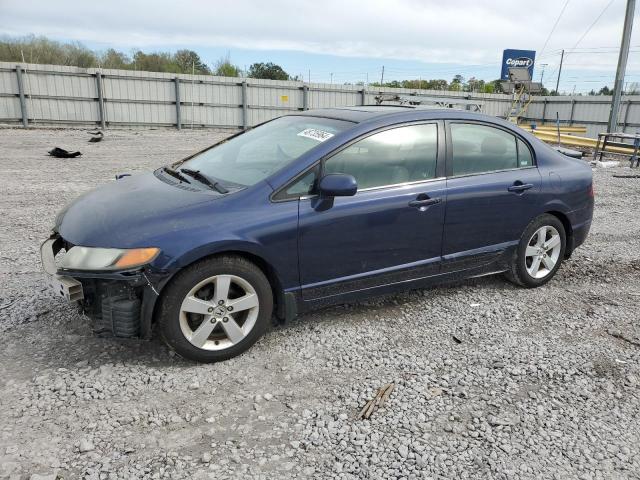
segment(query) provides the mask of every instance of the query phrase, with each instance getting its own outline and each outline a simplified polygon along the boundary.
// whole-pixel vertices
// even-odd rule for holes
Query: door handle
[[[508,187],[508,191],[518,193],[523,192],[530,189],[534,187],[534,185],[532,184],[524,184],[520,182],[515,182],[512,186]]]
[[[410,201],[408,205],[412,207],[425,207],[441,203],[443,199],[439,198],[427,198],[423,199],[418,199],[411,201]]]

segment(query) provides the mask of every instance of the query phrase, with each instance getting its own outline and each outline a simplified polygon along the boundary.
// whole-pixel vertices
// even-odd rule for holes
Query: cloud
[[[0,0],[0,14],[3,19],[0,33],[15,35],[30,33],[125,48],[138,47],[216,47],[295,51],[353,57],[371,57],[439,63],[474,64],[495,64],[503,48],[527,48],[540,50],[564,2],[544,0],[525,5],[509,0],[484,1],[451,0],[447,2],[428,0],[359,0],[349,1],[327,0],[311,2],[278,0],[262,1],[257,0],[156,2],[126,1],[95,2],[64,0],[49,1]],[[539,62],[557,63],[559,48],[571,48],[606,5],[609,0],[572,0]],[[579,47],[615,47],[620,43],[625,1],[616,0],[582,42]],[[610,54],[591,55],[595,60],[584,62],[586,67],[615,61],[615,50]],[[630,58],[630,67],[638,66],[635,58]]]

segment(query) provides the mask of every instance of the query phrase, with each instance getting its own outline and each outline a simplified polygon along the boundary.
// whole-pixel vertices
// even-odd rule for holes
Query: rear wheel
[[[214,362],[228,359],[245,351],[259,339],[269,324],[273,308],[272,292],[267,278],[257,266],[240,257],[218,257],[194,264],[178,274],[167,288],[162,300],[159,321],[160,330],[165,342],[181,356],[200,362]]]
[[[566,245],[566,233],[562,223],[556,216],[545,214],[533,220],[528,226],[522,236],[510,269],[506,275],[509,280],[519,285],[530,288],[540,286],[548,282],[557,272],[564,257]]]

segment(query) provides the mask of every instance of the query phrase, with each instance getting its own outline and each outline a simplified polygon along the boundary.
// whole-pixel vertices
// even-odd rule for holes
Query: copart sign
[[[523,50],[505,49],[503,53],[501,77],[502,80],[508,80],[508,74],[509,68],[517,67],[522,68],[528,68],[530,76],[533,80],[533,70],[535,59],[535,51]]]

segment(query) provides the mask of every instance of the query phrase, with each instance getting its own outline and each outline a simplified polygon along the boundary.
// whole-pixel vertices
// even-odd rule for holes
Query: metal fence
[[[372,104],[379,93],[402,94],[416,93],[446,99],[464,98],[481,102],[484,114],[505,116],[511,107],[511,95],[364,87],[355,85],[337,85],[195,75],[85,68],[0,62],[0,123],[28,126],[94,126],[103,127],[247,128],[288,112],[315,108]],[[535,98],[529,107],[525,121],[555,123],[557,112],[562,124],[587,125],[587,135],[593,137],[606,128],[611,97],[555,96]],[[622,131],[636,134],[640,129],[640,96],[623,97],[619,121]]]

